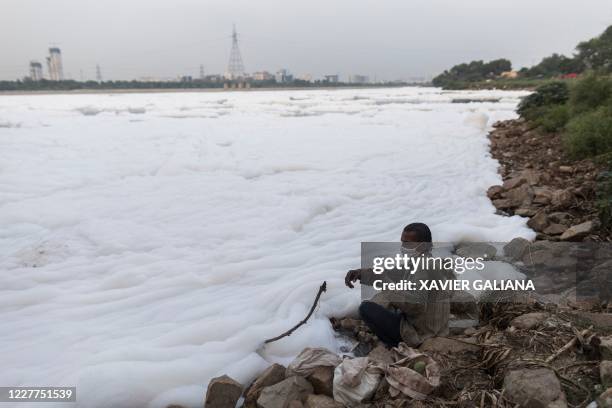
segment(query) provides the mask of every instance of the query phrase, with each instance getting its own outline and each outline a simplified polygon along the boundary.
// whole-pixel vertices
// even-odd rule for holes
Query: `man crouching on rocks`
[[[360,304],[359,311],[361,318],[374,334],[389,347],[396,347],[400,341],[411,347],[417,347],[428,338],[438,336],[447,336],[449,329],[450,302],[451,292],[439,290],[380,290],[369,300],[365,300]],[[412,273],[404,271],[395,271],[385,272],[384,276],[374,274],[372,269],[355,269],[348,272],[345,278],[345,283],[350,288],[354,288],[353,283],[359,280],[362,285],[372,286],[375,280],[397,281],[402,279],[413,280],[434,280],[453,279],[453,271],[434,269],[421,269]],[[431,232],[428,226],[422,223],[412,223],[405,227],[401,236],[401,252],[413,257],[419,256],[431,258],[432,240]]]

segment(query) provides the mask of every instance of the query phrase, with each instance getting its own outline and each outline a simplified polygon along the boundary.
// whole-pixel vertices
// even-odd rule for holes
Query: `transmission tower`
[[[243,78],[245,69],[243,63],[239,48],[238,41],[238,37],[235,26],[233,27],[232,40],[232,45],[228,67],[226,74],[226,78],[231,80],[236,79]]]
[[[204,79],[205,75],[204,71],[204,67],[201,63],[200,67],[200,71],[199,76],[200,74],[200,79]]]
[[[102,76],[101,69],[98,63],[96,66],[96,78],[98,82],[102,82]]]

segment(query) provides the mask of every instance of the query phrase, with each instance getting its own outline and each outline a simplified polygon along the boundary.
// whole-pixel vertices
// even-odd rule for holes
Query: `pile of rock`
[[[310,368],[306,376],[296,374],[291,369],[278,364],[273,364],[262,373],[243,391],[243,386],[234,380],[226,376],[214,378],[210,381],[208,388],[204,407],[209,408],[234,408],[242,395],[243,399],[243,406],[247,408],[283,408],[288,407],[295,408],[308,407],[335,408],[344,406],[333,400],[333,390],[334,366],[322,365]],[[341,360],[336,357],[338,362]]]
[[[391,392],[389,383],[384,376],[371,391],[366,400],[358,404],[348,403],[334,393],[340,366],[348,360],[356,361],[354,356],[345,355],[343,359],[324,349],[305,349],[288,367],[278,364],[271,365],[246,388],[227,376],[212,379],[209,383],[204,408],[232,408],[238,405],[249,408],[334,408],[360,406],[387,408],[409,406],[419,407],[458,406],[536,407],[559,408],[582,405],[596,401],[602,408],[612,408],[612,336],[590,334],[590,343],[583,339],[574,340],[576,328],[558,315],[558,309],[533,311],[514,317],[506,329],[499,329],[486,322],[480,322],[478,326],[449,337],[430,338],[419,347],[418,352],[434,360],[441,369],[441,382],[425,400],[416,400],[406,395]],[[367,355],[367,359],[381,366],[396,364],[397,355],[374,338],[375,345]],[[339,328],[358,327],[360,333],[363,329],[356,319],[346,318],[347,322],[338,321],[334,324]],[[573,339],[574,344],[547,364],[542,361],[554,354]],[[604,331],[612,334],[612,320],[604,320]],[[312,350],[325,354],[325,359],[312,358]],[[586,355],[587,344],[596,344],[596,350]],[[579,396],[573,383],[581,385]]]
[[[243,392],[243,386],[227,376],[213,378],[210,382],[208,387],[204,407],[209,408],[234,408],[242,395],[244,399],[243,407],[277,408],[326,407],[333,408],[343,406],[335,402],[330,395],[322,394],[315,394],[313,382],[317,382],[321,378],[316,378],[311,381],[299,376],[292,376],[286,377],[285,372],[286,368],[276,364],[266,370]]]
[[[500,162],[500,171],[504,180],[503,184],[490,187],[487,194],[496,208],[505,214],[529,217],[528,225],[538,233],[538,239],[569,241],[583,241],[591,236],[600,234],[597,211],[595,201],[596,179],[601,170],[591,161],[571,162],[564,159],[559,135],[551,134],[540,134],[529,128],[527,123],[520,119],[497,123],[490,135],[492,156]]]

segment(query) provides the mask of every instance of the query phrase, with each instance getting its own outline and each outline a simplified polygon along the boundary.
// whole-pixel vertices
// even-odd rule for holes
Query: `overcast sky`
[[[29,60],[44,61],[49,45],[58,45],[62,50],[65,74],[75,79],[95,77],[95,65],[100,64],[105,79],[131,79],[143,76],[172,77],[179,75],[198,75],[200,63],[204,65],[206,73],[223,73],[229,57],[232,23],[236,24],[246,71],[276,70],[284,66],[297,75],[309,73],[316,77],[325,74],[364,74],[381,79],[405,79],[422,76],[429,77],[454,64],[475,59],[510,58],[517,68],[538,62],[541,58],[554,52],[570,54],[577,42],[597,35],[612,23],[612,0],[607,0],[301,0],[0,0],[0,79],[13,79],[27,75]]]

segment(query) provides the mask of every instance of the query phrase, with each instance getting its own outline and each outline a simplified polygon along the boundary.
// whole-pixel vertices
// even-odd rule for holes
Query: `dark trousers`
[[[400,328],[402,319],[401,315],[390,310],[374,302],[365,301],[360,304],[359,312],[362,319],[380,340],[388,346],[395,347],[401,341]]]

